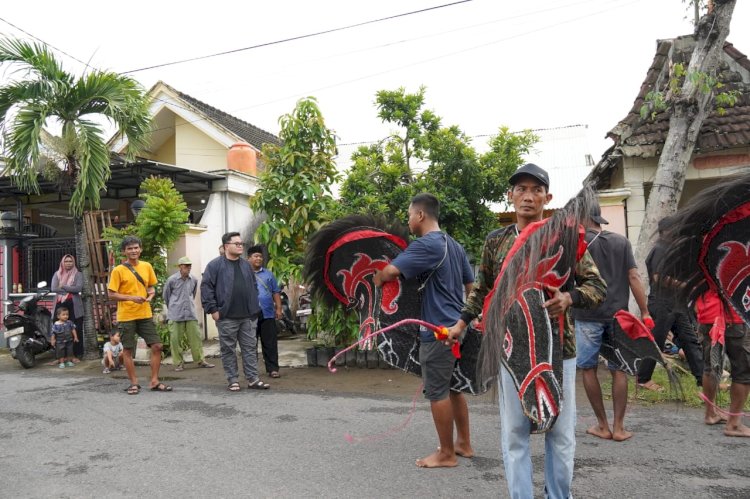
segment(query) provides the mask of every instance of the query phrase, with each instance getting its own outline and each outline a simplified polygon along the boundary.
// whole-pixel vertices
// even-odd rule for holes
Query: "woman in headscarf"
[[[52,317],[56,317],[56,311],[58,307],[65,306],[69,311],[71,320],[75,323],[79,341],[74,344],[74,354],[75,358],[74,362],[78,362],[82,357],[84,352],[83,333],[83,304],[80,295],[83,285],[83,277],[81,272],[79,272],[75,264],[75,258],[69,254],[65,254],[61,260],[59,268],[52,277],[51,287],[51,291],[57,294],[55,305],[55,311]]]

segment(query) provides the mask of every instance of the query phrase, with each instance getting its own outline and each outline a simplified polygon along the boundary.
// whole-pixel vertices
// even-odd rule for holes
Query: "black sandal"
[[[266,390],[270,388],[270,385],[261,381],[260,379],[259,379],[254,382],[248,384],[248,389],[259,390]]]
[[[234,383],[230,383],[227,389],[231,392],[239,392],[241,389],[240,384],[237,382],[232,382]]]
[[[141,387],[140,385],[136,384],[130,386],[124,390],[129,395],[135,395],[139,394]]]
[[[163,383],[158,383],[158,384],[150,388],[151,391],[162,392],[170,392],[173,390],[172,387]]]

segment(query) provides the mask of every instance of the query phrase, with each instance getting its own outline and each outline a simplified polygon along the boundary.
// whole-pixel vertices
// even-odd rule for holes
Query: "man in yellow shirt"
[[[108,287],[109,298],[117,302],[117,319],[123,346],[123,361],[131,384],[126,390],[129,395],[138,394],[140,390],[133,360],[133,353],[137,344],[137,336],[142,337],[151,350],[151,375],[150,390],[163,392],[172,391],[172,387],[158,381],[161,362],[162,343],[152,318],[151,302],[155,294],[156,275],[150,263],[138,261],[142,251],[140,238],[132,236],[126,236],[119,247],[128,259],[112,270]]]

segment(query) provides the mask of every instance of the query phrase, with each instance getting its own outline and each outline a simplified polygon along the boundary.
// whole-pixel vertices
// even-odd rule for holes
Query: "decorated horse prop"
[[[511,375],[524,412],[531,422],[531,433],[545,432],[553,427],[566,397],[563,391],[563,349],[564,315],[551,317],[542,305],[548,299],[547,286],[555,287],[565,292],[573,288],[576,264],[585,252],[586,246],[582,224],[588,216],[595,194],[591,189],[585,188],[562,209],[554,213],[552,217],[529,225],[519,234],[503,262],[492,291],[486,297],[483,310],[483,322],[485,336],[480,354],[480,381],[496,377],[501,362]]]
[[[727,178],[718,184],[702,191],[690,200],[690,204],[668,218],[668,227],[660,236],[667,242],[669,247],[657,272],[662,278],[667,277],[682,284],[676,294],[677,306],[687,307],[707,290],[717,293],[725,306],[724,313],[718,317],[710,332],[712,346],[710,355],[712,371],[719,377],[723,369],[724,349],[724,332],[726,320],[731,314],[730,307],[746,324],[750,325],[750,174],[746,174]]]
[[[360,348],[377,349],[387,364],[421,377],[421,367],[419,363],[419,321],[421,306],[420,281],[399,279],[384,284],[382,288],[375,287],[372,280],[375,273],[387,265],[408,246],[408,230],[398,224],[388,224],[382,219],[361,215],[352,215],[329,223],[314,234],[308,243],[303,274],[305,281],[311,285],[311,292],[330,305],[344,306],[358,311],[360,323]],[[476,363],[481,341],[481,333],[471,328],[464,337],[451,382],[451,390],[474,394],[485,390],[476,383]],[[453,324],[442,324],[437,326],[449,327]]]

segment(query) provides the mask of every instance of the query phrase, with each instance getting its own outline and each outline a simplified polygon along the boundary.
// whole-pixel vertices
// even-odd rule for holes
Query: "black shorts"
[[[424,386],[423,391],[425,398],[431,401],[437,401],[445,399],[449,396],[452,375],[455,365],[456,360],[450,348],[440,341],[434,341],[432,342],[421,342],[419,356],[421,367]]]
[[[750,384],[750,328],[744,324],[727,324],[725,331],[725,350],[730,362],[731,377],[732,381],[742,384]],[[710,372],[710,354],[711,340],[709,334],[712,324],[700,324],[698,330],[698,334],[702,343],[704,362],[704,372]]]

